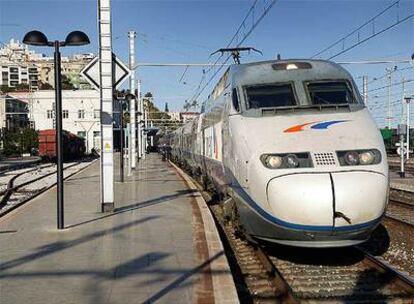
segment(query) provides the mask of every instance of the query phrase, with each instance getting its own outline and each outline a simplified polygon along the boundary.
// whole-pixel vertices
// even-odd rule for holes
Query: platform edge
[[[232,274],[226,255],[224,254],[217,259],[212,261],[210,266],[211,268],[215,303],[235,304],[239,303],[238,296]],[[213,217],[204,199],[190,177],[182,170],[173,163],[169,163],[175,168],[177,172],[184,180],[191,190],[197,190],[198,195],[194,196],[202,216],[204,227],[204,232],[206,239],[210,258],[225,251],[222,243]]]

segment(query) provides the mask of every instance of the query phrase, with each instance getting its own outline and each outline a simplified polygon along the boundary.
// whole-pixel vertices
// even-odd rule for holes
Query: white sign
[[[84,67],[80,73],[96,90],[99,90],[100,77],[99,64],[99,59],[100,58],[96,57]],[[112,87],[117,88],[129,77],[131,73],[128,67],[114,54],[112,54],[115,67],[114,70],[114,83]]]
[[[401,155],[401,151],[401,147],[398,147],[396,152],[397,152],[398,155]],[[405,146],[402,150],[403,150],[403,155],[406,155],[407,151],[407,149]]]

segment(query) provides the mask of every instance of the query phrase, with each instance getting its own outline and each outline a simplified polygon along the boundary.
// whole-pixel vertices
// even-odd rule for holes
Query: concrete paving
[[[172,167],[155,155],[151,155],[139,164],[133,175],[127,178],[125,183],[115,182],[115,209],[113,213],[100,213],[99,193],[99,161],[65,182],[65,229],[61,232],[56,230],[56,193],[54,187],[29,203],[0,219],[0,304],[37,303],[213,303],[236,303],[237,299],[228,266],[219,269],[209,266],[216,260],[226,260],[222,249],[213,256],[208,254],[203,228],[203,222],[196,218],[198,209],[194,193]],[[226,279],[231,297],[224,301],[215,299],[214,282],[221,276]]]

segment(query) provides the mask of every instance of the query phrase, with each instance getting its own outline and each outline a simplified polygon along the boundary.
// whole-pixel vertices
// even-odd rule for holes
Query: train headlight
[[[368,165],[372,164],[375,160],[375,156],[373,152],[371,151],[367,151],[360,154],[359,155],[359,161],[361,165]]]
[[[295,168],[299,166],[299,162],[298,157],[294,154],[290,154],[286,156],[285,159],[287,167],[291,168]]]
[[[344,157],[346,164],[349,165],[353,166],[358,165],[359,161],[359,155],[358,153],[354,151],[349,151],[351,152],[346,152],[346,153]]]
[[[313,167],[312,159],[309,152],[301,152],[299,153],[293,153],[271,154],[263,154],[260,158],[264,166],[270,169],[285,169],[302,168],[306,168]]]
[[[269,157],[268,155],[265,161],[268,167],[273,168],[277,168],[281,167],[281,166],[283,162],[283,158],[279,156],[274,155],[270,155]]]
[[[379,150],[375,149],[367,149],[363,150],[340,151],[336,151],[341,166],[347,166],[368,165],[372,165],[379,164],[382,158]]]

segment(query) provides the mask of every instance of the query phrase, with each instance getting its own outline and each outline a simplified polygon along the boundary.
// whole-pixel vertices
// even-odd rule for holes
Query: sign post
[[[110,0],[98,0],[99,46],[99,63],[98,65],[99,85],[101,104],[101,156],[100,160],[101,180],[101,212],[112,212],[114,209],[114,171],[113,148],[113,90],[114,72],[112,48],[111,15],[111,5]]]
[[[80,73],[94,88],[100,91],[101,107],[101,156],[100,160],[101,168],[101,208],[102,212],[110,212],[114,210],[114,181],[113,136],[113,91],[125,80],[130,76],[130,71],[127,66],[120,61],[112,52],[111,4],[111,0],[98,0],[98,24],[99,56],[91,61]]]

